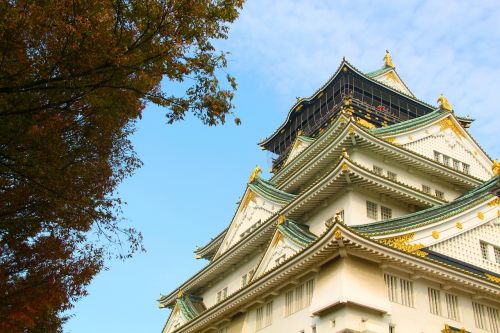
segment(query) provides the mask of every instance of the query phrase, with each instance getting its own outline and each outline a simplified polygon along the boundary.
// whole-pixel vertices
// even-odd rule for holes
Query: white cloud
[[[469,1],[301,1],[278,0],[274,1],[252,0],[247,2],[240,18],[232,28],[229,43],[236,69],[253,75],[272,92],[282,95],[292,106],[295,96],[309,96],[333,74],[344,55],[353,65],[366,72],[380,67],[385,49],[390,50],[399,73],[417,97],[432,104],[436,104],[436,99],[440,92],[445,94],[459,114],[467,114],[477,119],[471,131],[494,157],[500,156],[496,133],[500,127],[500,56],[500,7],[496,1],[473,2]],[[288,110],[279,110],[285,115]]]

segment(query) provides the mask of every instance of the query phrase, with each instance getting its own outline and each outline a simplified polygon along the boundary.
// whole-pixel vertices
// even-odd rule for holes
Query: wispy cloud
[[[323,84],[335,71],[343,55],[360,70],[368,71],[380,67],[385,49],[390,50],[399,73],[418,98],[433,104],[440,92],[445,94],[459,114],[477,118],[471,131],[493,156],[500,156],[497,134],[500,124],[500,7],[497,1],[356,1],[298,1],[280,0],[274,1],[252,0],[247,2],[241,17],[232,29],[229,45],[238,71],[250,73],[270,91],[289,99],[291,106],[295,96],[308,96]]]

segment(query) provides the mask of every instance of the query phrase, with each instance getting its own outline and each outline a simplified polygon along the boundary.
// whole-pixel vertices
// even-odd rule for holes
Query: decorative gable
[[[245,237],[284,205],[293,199],[295,196],[279,190],[275,188],[272,184],[257,176],[250,180],[244,195],[241,201],[225,236],[217,252],[216,257],[225,252]]]
[[[197,316],[206,309],[205,304],[204,306],[202,298],[196,296],[184,294],[181,292],[176,300],[174,308],[166,325],[162,333],[169,333],[174,331],[183,325]]]
[[[296,139],[294,144],[284,164],[285,165],[287,164],[297,156],[309,146],[314,140],[315,139],[311,138],[305,136],[299,135]]]
[[[284,216],[281,216],[278,221],[277,229],[273,238],[254,274],[253,279],[255,279],[283,263],[291,257],[300,251],[316,238],[316,236],[310,232],[308,226],[297,223],[291,220],[286,220]]]
[[[372,78],[392,88],[405,94],[410,96],[415,97],[407,87],[401,79],[393,67],[386,70],[388,71],[384,71],[376,76],[372,76]]]

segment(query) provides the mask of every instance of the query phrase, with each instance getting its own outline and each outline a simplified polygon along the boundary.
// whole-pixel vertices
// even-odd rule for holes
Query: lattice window
[[[273,307],[273,303],[272,301],[266,304],[265,322],[265,326],[268,326],[272,324]]]
[[[500,333],[500,314],[498,309],[487,306],[478,303],[472,302],[476,327],[496,333]]]
[[[482,329],[486,329],[486,312],[485,307],[484,305],[473,302],[472,305],[473,305],[473,309],[475,322],[476,327]]]
[[[459,309],[458,298],[456,295],[454,295],[446,293],[445,295],[447,310],[447,317],[451,319],[456,321],[460,321]]]
[[[431,313],[437,315],[441,315],[441,309],[440,292],[439,290],[432,288],[428,288],[429,309]]]
[[[499,310],[494,308],[488,307],[487,306],[487,311],[489,327],[490,331],[497,333],[500,332],[500,317]]]
[[[470,166],[468,164],[464,163],[462,163],[463,172],[466,174],[469,174],[470,172]]]
[[[367,209],[367,217],[373,219],[377,219],[378,217],[378,204],[370,201],[366,201]]]
[[[427,194],[430,194],[431,192],[431,187],[427,185],[422,185],[422,191]]]
[[[314,287],[314,280],[311,279],[289,291],[285,293],[285,308],[284,315],[285,317],[290,315],[310,305],[312,299]]]
[[[450,157],[446,155],[441,156],[443,157],[443,164],[447,165],[445,166],[450,166]]]
[[[384,170],[380,167],[375,165],[373,165],[373,172],[378,175],[382,175],[383,171]]]
[[[453,159],[453,167],[455,170],[459,170],[460,168],[460,161],[459,161],[455,159]]]
[[[440,162],[441,153],[440,153],[436,151],[434,151],[434,160],[438,162]]]
[[[292,291],[288,291],[285,295],[285,314],[284,312],[285,317],[291,315],[293,312],[294,314],[294,290],[290,290]]]
[[[488,260],[489,258],[488,244],[484,242],[480,241],[480,245],[481,253],[482,258]]]
[[[388,274],[384,274],[384,278],[388,293],[389,300],[393,302],[398,302],[398,298],[397,277]]]
[[[226,287],[217,292],[217,300],[216,302],[218,303],[227,298],[227,296],[228,288]]]
[[[313,279],[308,281],[305,284],[305,306],[309,306],[311,303],[313,295],[314,287],[314,281]]]
[[[444,199],[444,192],[443,192],[439,190],[435,190],[435,196],[440,199]]]
[[[381,219],[383,220],[387,220],[392,218],[392,209],[387,207],[381,206]]]
[[[396,181],[397,179],[397,174],[391,171],[387,171],[387,177],[391,180]]]
[[[414,299],[413,294],[414,296],[413,289],[413,284],[410,280],[400,279],[401,299],[401,304],[402,304],[409,307],[413,307],[414,305]]]
[[[256,330],[259,330],[271,325],[272,323],[273,306],[273,302],[271,301],[256,309]]]
[[[496,263],[500,264],[500,248],[498,247],[494,247],[494,254]]]

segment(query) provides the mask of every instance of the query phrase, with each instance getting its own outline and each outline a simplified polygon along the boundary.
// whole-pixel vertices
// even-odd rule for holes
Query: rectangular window
[[[431,187],[427,185],[422,185],[422,191],[427,194],[430,194],[431,192]]]
[[[447,165],[445,166],[450,166],[450,157],[445,155],[443,155],[443,164]]]
[[[484,242],[480,241],[480,245],[481,253],[482,258],[487,260],[489,259],[488,250],[488,244]]]
[[[439,152],[435,151],[434,152],[434,157],[435,161],[440,162],[440,158],[441,154]]]
[[[384,170],[380,167],[375,165],[373,165],[373,172],[378,175],[382,175],[383,171]]]
[[[460,168],[460,161],[453,159],[453,167],[455,170],[459,170]]]
[[[500,316],[499,311],[500,310],[489,307],[487,307],[487,311],[489,327],[490,331],[497,333],[499,333],[500,331]]]
[[[312,279],[305,283],[305,305],[306,307],[310,305],[312,300],[314,288],[314,280]]]
[[[373,219],[377,219],[378,217],[378,206],[377,204],[370,201],[366,201],[367,209],[367,217]]]
[[[440,199],[444,199],[444,192],[437,190],[435,190],[435,196]]]
[[[500,264],[500,248],[498,247],[494,247],[494,254],[496,263]]]
[[[245,287],[247,284],[248,283],[247,278],[247,274],[244,274],[241,278],[241,287]]]
[[[388,293],[389,300],[393,302],[398,302],[397,282],[397,277],[388,274],[384,274],[384,278]]]
[[[256,330],[260,330],[261,329],[264,327],[264,307],[260,307],[256,309]]]
[[[387,171],[387,177],[391,180],[396,181],[397,179],[397,174],[393,172],[389,171]]]
[[[256,330],[259,330],[271,325],[272,324],[273,302],[271,301],[266,304],[256,309]]]
[[[272,324],[273,305],[273,304],[272,300],[271,302],[267,303],[266,305],[265,322],[265,326],[268,326]]]
[[[456,321],[460,321],[459,310],[458,301],[458,297],[455,295],[450,294],[446,293],[445,296],[446,300],[447,312],[447,317],[451,319]]]
[[[226,297],[227,299],[227,294],[228,288],[226,287],[217,292],[217,303],[218,303],[225,299]]]
[[[466,174],[469,174],[470,170],[470,166],[468,164],[462,163],[463,172]]]
[[[296,311],[303,308],[303,301],[304,287],[305,286],[301,285],[295,288],[295,307]]]
[[[294,307],[293,309],[294,301],[294,290],[290,290],[292,291],[288,291],[285,295],[285,314],[284,312],[285,318],[293,313],[294,313]]]
[[[387,207],[381,206],[381,219],[383,220],[387,220],[392,218],[392,209],[391,209]]]
[[[413,293],[413,284],[412,282],[408,280],[400,279],[401,299],[401,304],[409,307],[413,307],[414,306]]]
[[[473,306],[473,310],[475,322],[476,327],[482,329],[486,329],[486,318],[485,307],[484,305],[473,302],[472,304]]]
[[[389,333],[395,333],[396,332],[395,327],[395,326],[390,325],[389,328]]]
[[[285,293],[285,307],[284,316],[286,317],[310,305],[312,299],[314,287],[314,280],[311,279],[289,291]]]
[[[436,289],[432,288],[428,288],[429,308],[430,312],[433,314],[437,315],[441,315],[441,314],[440,291]]]

